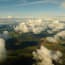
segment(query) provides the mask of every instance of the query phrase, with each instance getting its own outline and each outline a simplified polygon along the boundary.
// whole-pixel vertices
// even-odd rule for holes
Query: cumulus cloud
[[[49,24],[48,27],[52,29],[63,29],[64,28],[64,24],[62,23],[51,23],[53,24]]]
[[[61,56],[62,58],[62,53],[58,50],[56,51],[51,51],[51,54],[50,52],[52,60],[55,60],[57,62],[62,63]],[[60,59],[59,60],[59,58],[60,58]]]
[[[34,33],[35,34],[39,34],[40,32],[45,31],[46,27],[47,29],[47,24],[46,23],[41,20],[43,19],[32,19],[28,20],[29,21],[22,23],[24,22],[19,23],[19,25],[18,25],[13,29],[16,31],[18,31],[24,33],[30,32],[30,31]]]
[[[17,26],[13,28],[15,29],[14,30],[17,32],[19,31],[19,27]]]
[[[51,34],[54,33],[56,33],[64,29],[65,28],[65,24],[63,23],[61,23],[57,21],[53,22],[52,20],[52,23],[48,24],[48,28],[47,32]]]
[[[25,23],[21,23],[19,26],[19,28],[22,32],[26,33],[24,32],[29,32],[26,24]]]
[[[62,32],[58,32],[54,37],[57,39],[62,41],[65,40],[65,31],[60,31]]]
[[[20,23],[19,25],[14,28],[16,32],[17,31],[22,33],[26,33],[29,32],[27,25],[24,23]]]
[[[18,31],[25,33],[23,32],[27,33],[25,32],[30,32],[30,31],[36,34],[38,34],[43,31],[45,31],[50,34],[56,33],[64,29],[65,28],[65,24],[64,23],[60,23],[60,21],[58,20],[51,20],[53,21],[46,20],[39,18],[41,19],[31,19],[27,20],[27,22],[22,23],[24,22],[19,23],[19,25],[15,27],[15,30]]]
[[[35,51],[33,51],[32,55],[33,53],[33,59],[37,60],[36,61],[36,65],[54,65],[52,61],[53,59],[55,62],[59,62],[60,61],[60,57],[62,57],[62,53],[60,51],[56,50],[57,51],[52,51],[43,46],[40,46],[40,49],[38,49]]]
[[[40,49],[37,49],[36,53],[34,50],[33,54],[33,58],[38,62],[35,64],[40,65],[53,65],[50,54],[50,51],[46,48],[43,46],[42,45]],[[39,62],[39,60],[40,60],[40,61]]]
[[[46,41],[50,43],[57,43],[55,44],[61,43],[65,43],[65,31],[60,31],[62,32],[59,32],[52,36],[51,37],[49,36],[46,37]]]
[[[30,19],[28,23],[29,26],[40,26],[42,23],[42,19],[31,19],[33,20]]]
[[[0,62],[3,62],[6,58],[6,51],[5,44],[5,40],[2,38],[0,38]]]
[[[32,31],[34,34],[38,34],[41,33],[42,29],[41,27],[37,28],[39,27],[35,28],[33,28]]]
[[[45,30],[45,26],[46,27],[44,22],[42,22],[42,19],[35,19],[33,20],[28,20],[30,21],[26,24],[33,30],[31,31],[35,34],[39,34],[42,30]],[[44,28],[43,29],[43,27],[44,27]]]
[[[53,37],[47,37],[46,40],[51,43],[58,43],[58,40]]]

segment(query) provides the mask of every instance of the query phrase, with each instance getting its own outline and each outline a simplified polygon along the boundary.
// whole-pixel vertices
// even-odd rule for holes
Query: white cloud
[[[52,61],[53,60],[58,63],[61,61],[60,57],[62,57],[62,53],[58,50],[52,50],[52,51],[43,46],[40,46],[40,49],[36,49],[36,51],[33,51],[32,55],[33,53],[33,59],[37,60],[36,61],[36,64],[39,65],[54,65]]]
[[[47,37],[46,40],[51,43],[57,43],[59,41],[57,40],[53,37]]]
[[[35,50],[33,53],[33,57],[36,61],[36,64],[39,65],[53,65],[50,54],[50,52],[46,47],[42,46],[41,45],[40,49],[37,49],[35,53]],[[41,62],[37,61],[40,60],[41,60]]]
[[[25,32],[29,32],[28,29],[27,25],[24,23],[20,23],[19,28],[21,31],[25,33]]]
[[[62,32],[57,33],[54,37],[59,40],[61,40],[65,39],[65,31],[60,31]]]
[[[29,32],[29,30],[26,24],[22,22],[23,23],[18,23],[20,24],[13,29],[18,32],[25,33]]]
[[[45,30],[46,28],[46,24],[41,20],[43,19],[31,19],[33,20],[29,20],[27,23],[27,25],[31,28],[31,32],[36,33],[34,34],[39,34],[40,32]]]
[[[62,63],[62,61],[60,57],[62,57],[62,53],[58,50],[56,50],[55,54],[54,51],[51,51],[51,58],[57,62]]]
[[[36,34],[40,34],[39,33],[46,30],[46,32],[48,32],[50,34],[56,33],[65,28],[65,24],[64,23],[60,23],[59,20],[55,20],[49,21],[50,20],[46,21],[43,19],[28,19],[30,20],[26,20],[28,21],[23,23],[22,21],[18,26],[16,26],[15,30],[17,31],[26,32],[30,32],[30,31]]]
[[[12,16],[8,16],[8,18],[14,18]]]
[[[41,33],[42,29],[43,31],[42,27],[36,27],[38,28],[33,28],[32,31],[34,34],[38,34]]]
[[[5,40],[1,38],[0,39],[0,62],[3,62],[6,58],[6,51],[5,44]]]

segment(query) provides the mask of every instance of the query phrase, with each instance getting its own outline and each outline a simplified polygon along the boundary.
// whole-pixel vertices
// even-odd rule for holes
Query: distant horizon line
[[[41,18],[50,17],[48,18],[53,17],[65,17],[65,16],[42,16],[38,17],[34,16],[35,17],[32,16],[28,17],[30,16],[26,17],[28,16],[22,17],[10,16],[12,17],[0,17],[0,19],[3,18],[10,18],[8,19],[12,18],[10,19],[15,18]]]

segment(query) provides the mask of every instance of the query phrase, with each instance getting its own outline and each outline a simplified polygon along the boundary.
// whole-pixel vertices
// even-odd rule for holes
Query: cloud
[[[58,40],[53,37],[47,37],[46,40],[51,43],[58,43]]]
[[[48,4],[52,4],[59,7],[60,5],[64,7],[64,2],[63,4],[64,0],[59,0],[61,1],[57,0],[0,0],[0,2],[4,3],[5,1],[5,5],[7,3],[8,4],[9,2],[11,6],[13,3],[13,6],[26,6],[38,4],[46,4],[44,5]]]
[[[26,0],[22,3],[21,0],[19,0],[20,2],[20,3],[16,5],[18,6],[24,6],[29,5],[40,4],[44,4],[48,3],[57,4],[58,2],[59,1],[53,0],[35,0],[34,2],[34,0],[31,2],[30,2]]]
[[[41,45],[40,49],[36,49],[36,53],[34,50],[32,54],[33,54],[33,58],[36,60],[36,64],[39,65],[53,65],[52,60],[50,54],[50,52],[46,47],[42,46]],[[40,61],[39,62],[39,60],[40,60]]]
[[[62,32],[58,32],[54,37],[57,39],[62,40],[60,41],[65,41],[65,31],[60,31]]]
[[[55,34],[63,30],[64,30],[65,26],[65,24],[64,23],[60,23],[60,21],[59,20],[55,20],[49,21],[50,20],[47,21],[43,19],[29,19],[28,21],[23,23],[24,22],[19,23],[19,25],[15,27],[15,31],[26,32],[30,32],[30,31],[36,34],[38,34],[42,32],[43,31],[45,31],[49,34]]]
[[[21,1],[17,6],[24,6],[37,4],[52,4],[58,7],[60,7],[65,8],[65,1],[63,0],[58,1],[60,0],[35,0],[34,2],[34,0],[31,2],[30,2],[26,0],[22,3]]]
[[[8,18],[14,18],[12,16],[8,16]]]
[[[65,8],[65,2],[62,2],[60,6],[63,8]]]
[[[62,59],[59,58],[62,57],[63,54],[58,50],[50,50],[43,46],[40,46],[40,49],[36,49],[36,51],[33,51],[32,55],[33,53],[33,59],[37,60],[36,61],[36,64],[39,65],[56,65],[54,64],[53,64],[52,60],[53,60],[58,63],[61,63],[62,63]],[[34,63],[34,65],[35,65],[35,64]],[[60,61],[61,61],[61,62],[60,62]]]
[[[5,44],[5,40],[2,38],[0,38],[0,62],[3,62],[6,58],[6,51]]]
[[[22,22],[23,23],[21,23],[17,26],[13,29],[17,32],[24,33],[30,32],[29,31],[29,30],[26,24]]]
[[[20,6],[26,6],[33,5],[42,4],[46,4],[44,5],[48,4],[52,4],[54,7],[54,5],[58,7],[62,7],[65,8],[65,1],[63,0],[0,0],[0,3],[3,3],[4,4],[3,7],[4,5],[8,7],[9,6],[19,7]],[[7,5],[8,3],[8,6]]]

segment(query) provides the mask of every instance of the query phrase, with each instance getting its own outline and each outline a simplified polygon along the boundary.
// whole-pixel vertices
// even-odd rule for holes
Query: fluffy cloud
[[[65,28],[65,24],[64,23],[60,23],[60,21],[58,20],[52,20],[52,21],[41,19],[28,19],[30,20],[27,20],[27,22],[22,23],[24,22],[19,23],[19,25],[15,27],[15,30],[20,32],[27,33],[25,32],[30,32],[30,31],[36,34],[38,34],[43,31],[45,31],[50,34],[56,33],[64,29]]]
[[[62,53],[58,50],[57,51],[56,50],[54,54],[54,51],[51,51],[50,55],[51,53],[51,58],[57,62],[62,63],[62,60],[60,59],[62,57]],[[61,60],[59,61],[58,62],[59,59]]]
[[[19,25],[15,27],[15,31],[22,32],[20,33],[25,33],[29,32],[27,25],[24,23],[20,23]]]
[[[51,43],[58,43],[58,40],[53,37],[47,37],[46,40]]]
[[[55,38],[61,40],[65,40],[65,31],[62,31],[58,33],[55,35]]]
[[[42,27],[36,27],[38,28],[33,28],[32,31],[34,34],[38,34],[41,33],[42,29]]]
[[[27,24],[32,30],[33,33],[38,34],[42,31],[45,30],[46,27],[44,22],[42,22],[42,19],[36,19],[34,20],[29,20],[29,22]]]
[[[33,54],[33,58],[37,61],[36,64],[39,65],[53,65],[50,54],[50,51],[48,49],[43,46],[42,45],[40,49],[37,49],[36,53],[34,50]],[[40,61],[39,62],[39,60],[40,60]]]
[[[60,31],[62,32],[59,32],[52,37],[46,37],[46,41],[52,43],[64,43],[65,41],[65,31]]]
[[[56,63],[57,62],[61,61],[60,57],[62,57],[62,53],[58,50],[52,51],[43,46],[40,46],[40,49],[38,49],[35,51],[33,51],[32,55],[33,53],[33,59],[37,60],[36,61],[36,64],[39,65],[54,65],[52,61],[53,59]]]
[[[20,23],[19,25],[15,27],[15,30],[18,31],[25,33],[30,31],[34,33],[40,33],[42,30],[41,23],[42,25],[42,20],[40,19],[38,20],[29,20],[29,21],[25,23],[24,21],[24,23]]]
[[[65,24],[64,23],[56,22],[58,21],[53,22],[52,20],[52,23],[48,24],[48,28],[47,32],[51,34],[54,33],[56,33],[64,29],[65,28]]]
[[[31,26],[40,26],[42,23],[42,19],[31,19],[33,20],[29,20],[28,25]]]

